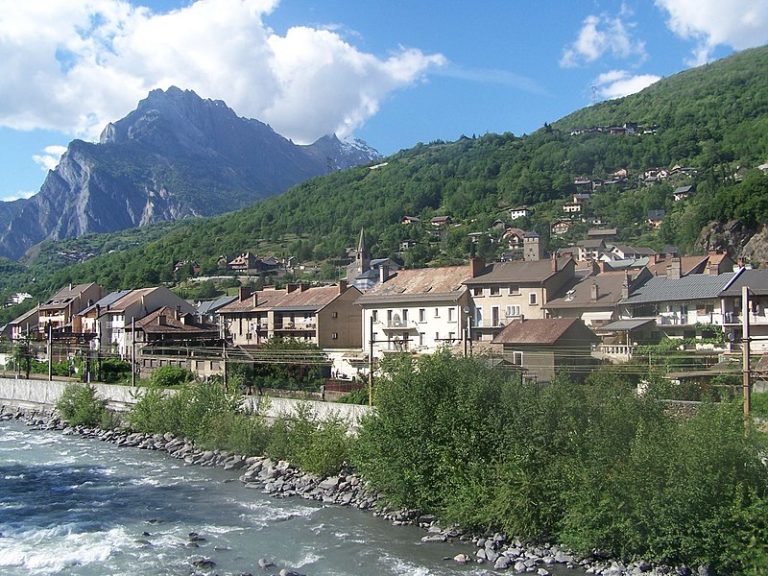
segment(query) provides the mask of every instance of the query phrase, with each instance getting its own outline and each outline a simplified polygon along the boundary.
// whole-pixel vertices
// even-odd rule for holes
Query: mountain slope
[[[350,147],[334,137],[325,137],[308,146],[295,145],[259,121],[239,117],[221,101],[203,100],[193,92],[171,87],[167,91],[155,90],[124,118],[105,127],[98,145],[76,140],[71,142],[58,167],[49,173],[39,193],[31,198],[0,209],[0,256],[19,258],[28,248],[44,239],[61,239],[96,232],[106,232],[194,216],[208,216],[237,209],[255,201],[277,194],[306,179],[377,159],[379,154],[365,146]]]
[[[508,220],[507,208],[525,204],[534,209],[533,219],[514,225],[537,231],[547,240],[552,221],[563,216],[562,205],[576,190],[573,179],[584,176],[606,179],[616,170],[626,169],[630,176],[626,186],[606,185],[593,195],[589,209],[608,225],[618,227],[622,241],[660,247],[672,243],[684,250],[694,249],[698,235],[710,220],[737,218],[750,225],[768,222],[768,179],[753,167],[768,161],[768,81],[762,81],[768,69],[768,48],[760,48],[666,79],[636,95],[584,109],[530,135],[495,134],[416,146],[391,156],[375,167],[350,169],[302,183],[287,192],[234,213],[190,225],[182,222],[149,244],[92,259],[49,278],[52,288],[65,282],[100,281],[111,287],[143,284],[170,275],[170,261],[195,258],[207,273],[215,271],[218,256],[251,250],[261,254],[266,239],[297,260],[340,259],[364,226],[373,256],[392,256],[406,238],[417,243],[405,256],[410,265],[464,258],[471,248],[467,233],[487,231],[496,219]],[[639,178],[647,167],[695,166],[697,192],[689,202],[673,202],[673,182],[644,187]],[[659,125],[654,133],[623,137],[600,132],[571,135],[572,127],[621,124],[632,121]],[[449,213],[457,225],[450,228],[439,242],[430,234],[428,219]],[[667,210],[667,224],[651,233],[645,224],[648,210]],[[574,241],[592,224],[579,222],[570,236],[550,240],[553,247]],[[399,223],[403,215],[420,216],[423,226],[404,226]],[[753,168],[742,182],[731,176],[738,165]],[[743,77],[744,82],[722,80]]]

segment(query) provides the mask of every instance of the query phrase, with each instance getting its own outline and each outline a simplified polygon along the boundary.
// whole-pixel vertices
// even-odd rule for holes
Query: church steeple
[[[366,246],[364,228],[361,228],[356,254],[355,267],[357,273],[362,274],[370,269],[370,258]]]

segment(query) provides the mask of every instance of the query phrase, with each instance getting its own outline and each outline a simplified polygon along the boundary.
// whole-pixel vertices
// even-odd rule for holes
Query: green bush
[[[468,527],[497,530],[526,539],[559,541],[585,554],[599,548],[625,560],[639,557],[674,564],[708,564],[716,574],[762,574],[768,572],[768,470],[759,460],[766,446],[751,429],[745,435],[740,403],[703,403],[695,415],[681,416],[668,412],[653,381],[643,398],[634,394],[634,382],[628,382],[614,368],[598,371],[581,385],[562,378],[545,386],[532,385],[483,365],[482,359],[437,354],[431,357],[394,359],[384,365],[377,386],[377,411],[363,420],[353,460],[366,479],[394,505],[423,509]]]
[[[347,425],[337,417],[319,421],[309,404],[304,403],[299,405],[294,415],[283,415],[277,418],[271,428],[266,453],[273,459],[290,461],[303,470],[323,476],[337,474],[349,457],[352,441],[349,436]]]
[[[150,383],[155,386],[162,388],[170,388],[188,383],[194,380],[194,375],[188,370],[177,366],[167,365],[158,368],[152,372],[150,379]]]
[[[61,415],[72,426],[80,425],[94,427],[110,422],[105,401],[97,397],[95,387],[85,384],[71,383],[65,387],[56,405],[57,409]]]

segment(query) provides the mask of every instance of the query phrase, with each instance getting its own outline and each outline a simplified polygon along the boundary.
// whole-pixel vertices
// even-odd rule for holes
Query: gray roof
[[[637,289],[628,299],[622,300],[621,304],[627,304],[631,305],[638,304],[674,301],[686,301],[710,299],[717,298],[723,289],[727,287],[729,283],[734,277],[736,273],[726,273],[719,275],[713,275],[695,274],[686,276],[679,279],[673,279],[662,276],[653,277],[645,284]]]
[[[721,296],[732,296],[737,297],[741,296],[743,286],[748,286],[752,294],[762,296],[768,295],[768,270],[763,269],[759,270],[747,270],[743,270],[728,288],[721,293]]]
[[[122,298],[132,291],[129,289],[124,290],[120,290],[112,292],[108,294],[90,306],[78,313],[83,316],[98,306],[102,309],[105,309],[112,304],[118,300]]]
[[[197,310],[198,314],[202,315],[215,313],[220,308],[228,304],[237,300],[237,296],[223,296],[216,299],[198,302]]]

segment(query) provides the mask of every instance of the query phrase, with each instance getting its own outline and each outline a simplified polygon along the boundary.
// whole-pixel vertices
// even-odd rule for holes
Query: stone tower
[[[540,261],[543,257],[543,248],[540,236],[535,232],[528,232],[524,235],[523,244],[523,257],[524,261]]]

